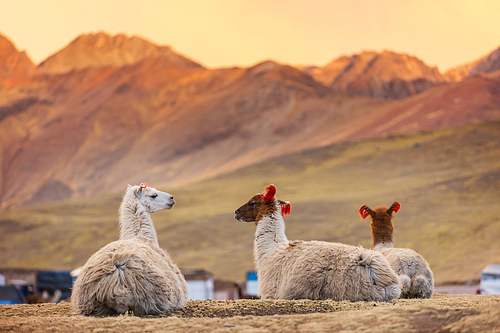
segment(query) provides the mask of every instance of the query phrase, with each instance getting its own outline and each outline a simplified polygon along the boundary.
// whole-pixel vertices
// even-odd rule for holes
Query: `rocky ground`
[[[417,332],[500,332],[500,295],[457,295],[435,294],[431,300],[400,300],[390,303],[318,301],[301,300],[291,301],[241,300],[235,301],[190,301],[185,309],[172,313],[167,316],[152,316],[140,317],[130,314],[112,317],[87,317],[73,314],[70,303],[50,304],[0,306],[0,332],[7,332],[192,332],[319,332],[360,331],[381,332],[394,331]]]

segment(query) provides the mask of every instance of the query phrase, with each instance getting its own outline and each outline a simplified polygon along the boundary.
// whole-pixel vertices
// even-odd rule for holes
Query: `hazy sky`
[[[310,0],[86,0],[0,0],[0,33],[6,36],[21,50],[25,50],[36,64],[66,45],[80,34],[100,31],[138,35],[158,44],[171,46],[178,52],[209,67],[246,66],[268,59],[290,64],[310,64],[323,65],[344,54],[358,53],[366,49],[379,51],[386,49],[415,55],[431,66],[438,66],[441,71],[479,58],[500,46],[500,1],[495,0]]]

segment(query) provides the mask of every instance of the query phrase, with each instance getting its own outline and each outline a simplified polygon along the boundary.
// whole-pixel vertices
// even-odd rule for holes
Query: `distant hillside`
[[[307,141],[303,142],[304,146],[314,146],[325,145],[341,141],[356,140],[362,138],[372,138],[396,134],[410,133],[410,132],[460,126],[471,123],[496,120],[500,120],[500,70],[486,75],[469,77],[460,82],[456,83],[437,86],[427,91],[390,104],[384,105],[336,129],[334,133],[320,134]]]
[[[123,182],[140,182],[147,177],[151,181],[164,184],[180,184],[206,178],[294,150],[295,145],[316,134],[346,123],[367,112],[369,108],[380,103],[366,99],[335,96],[330,90],[294,68],[270,62],[247,69],[241,68],[209,70],[199,67],[173,67],[161,57],[146,59],[133,65],[116,68],[89,68],[60,75],[35,77],[38,92],[28,95],[24,92],[4,107],[6,116],[0,123],[0,147],[3,161],[0,199],[2,208],[41,203],[73,197],[87,196],[98,191],[116,191]]]
[[[481,270],[488,264],[498,264],[500,228],[498,199],[500,195],[500,122],[489,122],[427,132],[344,143],[274,158],[204,182],[180,187],[150,185],[172,193],[178,204],[171,210],[153,214],[161,246],[167,249],[173,259],[184,269],[203,268],[224,279],[244,280],[246,271],[254,269],[252,251],[254,224],[234,221],[234,210],[271,182],[278,187],[277,197],[292,202],[292,214],[286,217],[288,239],[316,239],[371,247],[369,222],[360,218],[356,210],[365,203],[373,208],[398,200],[403,206],[394,217],[396,246],[413,248],[426,258],[434,272],[436,282],[465,281],[478,277]],[[127,183],[123,182],[114,196],[104,196],[98,191],[90,198],[4,212],[0,217],[0,260],[4,267],[33,267],[57,269],[72,269],[82,264],[102,246],[118,238],[117,210]]]
[[[139,38],[99,33],[80,36],[39,66],[38,71],[21,79],[0,81],[0,210],[120,191],[124,183],[139,183],[145,180],[164,186],[176,186],[194,183],[278,156],[346,141],[464,125],[472,122],[500,120],[500,72],[493,72],[454,83],[441,83],[439,73],[414,57],[386,51],[381,53],[365,52],[359,55],[339,59],[328,66],[336,81],[330,85],[306,73],[312,69],[301,70],[271,61],[265,61],[249,68],[230,68],[208,69],[172,51],[169,47],[159,46]],[[366,97],[363,92],[388,91],[395,87],[414,94],[403,99]],[[416,77],[423,77],[434,86],[418,94]],[[11,44],[5,43],[3,52],[13,52]],[[354,87],[361,89],[357,93],[349,89]]]
[[[304,71],[335,91],[339,91],[352,94],[372,97],[400,99],[419,93],[446,81],[436,67],[430,67],[416,57],[389,51],[384,51],[380,53],[371,51],[366,51],[350,56],[343,56],[322,67],[304,68]]]
[[[24,51],[18,51],[12,42],[4,36],[0,34],[0,80],[5,79],[21,79],[34,73],[35,66],[31,60]]]
[[[449,70],[444,74],[449,80],[456,81],[460,81],[469,76],[475,75],[483,73],[488,73],[493,71],[500,70],[500,47],[487,55],[473,62],[456,67]]]
[[[78,37],[65,47],[39,64],[38,71],[46,73],[62,73],[77,69],[82,69],[88,67],[95,67],[110,66],[119,67],[136,63],[144,59],[160,57],[164,59],[174,66],[181,67],[202,67],[193,61],[174,52],[170,47],[164,46],[158,46],[139,37],[128,37],[122,34],[111,36],[103,32],[98,33],[82,35]]]

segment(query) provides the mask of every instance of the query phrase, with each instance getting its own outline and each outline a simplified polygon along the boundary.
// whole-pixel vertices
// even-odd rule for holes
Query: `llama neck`
[[[379,250],[383,248],[393,248],[393,232],[394,228],[392,222],[390,224],[386,223],[381,223],[378,221],[373,221],[371,224],[371,230],[373,242],[372,250]]]
[[[288,246],[288,240],[285,234],[285,223],[280,209],[268,216],[264,216],[257,224],[257,228],[255,233],[254,246],[254,259],[258,267],[259,266],[259,262],[279,248]]]
[[[122,240],[130,239],[140,235],[152,241],[155,245],[159,246],[155,228],[149,212],[141,203],[134,199],[134,194],[127,193],[122,202],[119,212],[120,238]]]
[[[384,248],[394,248],[393,243],[391,242],[385,243],[379,243],[375,245],[375,244],[373,245],[372,250],[377,251],[379,251]]]

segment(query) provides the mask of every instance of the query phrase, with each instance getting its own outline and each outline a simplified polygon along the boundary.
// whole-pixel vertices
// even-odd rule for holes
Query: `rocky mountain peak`
[[[25,77],[34,73],[35,66],[31,60],[24,51],[18,51],[14,44],[8,39],[4,36],[0,34],[0,79],[13,79]]]
[[[149,58],[161,57],[167,59],[169,63],[174,66],[185,67],[202,67],[193,61],[174,52],[171,47],[165,46],[159,46],[144,39],[136,36],[128,37],[123,34],[119,34],[112,36],[104,32],[97,32],[99,33],[80,35],[60,51],[54,54],[41,63],[38,68],[41,72],[50,73],[62,73],[77,69],[82,69],[88,67],[98,67],[109,66],[120,67],[133,64]]]
[[[478,74],[491,72],[496,70],[500,70],[500,47],[499,47],[487,55],[473,62],[458,66],[447,71],[445,74],[449,81],[453,81],[458,82],[469,76]]]
[[[342,56],[322,67],[306,69],[310,75],[319,81],[335,90],[352,94],[383,98],[391,98],[400,99],[423,91],[435,85],[446,81],[436,67],[430,67],[418,58],[405,54],[385,50],[381,52],[367,51],[349,56]]]

